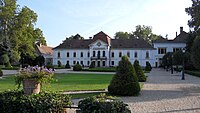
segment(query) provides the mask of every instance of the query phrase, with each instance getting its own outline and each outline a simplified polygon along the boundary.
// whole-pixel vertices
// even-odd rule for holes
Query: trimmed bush
[[[62,64],[59,60],[58,63],[58,67],[62,67]]]
[[[51,62],[48,62],[46,66],[49,70],[50,68],[53,69],[54,69],[54,67]]]
[[[91,62],[91,63],[89,67],[90,68],[95,68],[95,62]]]
[[[79,102],[78,107],[80,108],[81,112],[82,113],[131,113],[131,112],[127,107],[128,105],[123,103],[123,102],[118,100],[118,99],[115,98],[110,96],[106,96],[105,94],[99,94],[101,95],[86,98],[80,101]]]
[[[69,106],[71,106],[71,98],[67,95],[55,93],[51,93],[43,92],[38,94],[27,96],[23,95],[23,92],[21,91],[8,91],[0,93],[0,109],[1,113],[55,113],[62,112],[64,107]]]
[[[134,65],[134,69],[135,67],[136,74],[138,78],[139,82],[145,82],[146,81],[146,77],[143,70],[139,64],[139,61],[137,60],[135,60]]]
[[[81,65],[77,63],[74,67],[73,65],[73,71],[81,71],[82,69]]]
[[[0,77],[4,76],[3,75],[3,72],[0,68]]]
[[[146,71],[151,71],[152,69],[151,64],[148,62],[146,62],[145,72]]]
[[[3,64],[3,65],[9,62],[9,58],[7,54],[3,54],[1,57],[1,59],[0,59]]]
[[[9,62],[5,64],[6,67],[11,68],[12,67],[10,63],[11,62]]]
[[[69,64],[70,63],[66,63],[65,67],[66,69],[70,69],[71,68]]]
[[[119,61],[119,65],[118,65],[116,73],[113,77],[108,88],[109,93],[116,95],[127,96],[129,96],[138,95],[140,91],[140,87],[137,76],[135,72],[135,70],[131,63],[130,62],[127,56],[123,56],[121,61]]]

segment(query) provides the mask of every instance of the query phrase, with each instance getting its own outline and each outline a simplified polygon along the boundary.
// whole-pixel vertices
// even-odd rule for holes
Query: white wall
[[[159,65],[159,58],[164,58],[162,57],[166,54],[158,54],[158,48],[166,48],[166,53],[169,52],[173,52],[173,48],[185,48],[186,47],[186,43],[154,43],[154,48],[156,48],[156,50],[154,54],[155,59],[156,57],[156,62],[158,62],[158,67]]]
[[[62,66],[63,65],[67,65],[66,64],[68,60],[71,67],[72,66],[74,65],[74,61],[76,61],[76,64],[78,61],[80,65],[81,61],[83,61],[83,64],[86,66],[88,66],[87,62],[91,60],[89,59],[88,54],[89,50],[87,49],[54,49],[53,54],[53,65],[57,65],[57,62],[60,61],[61,61]],[[60,58],[56,57],[58,56],[58,52],[60,52]],[[72,56],[74,55],[74,52],[76,52],[76,57]],[[69,52],[69,57],[67,57],[67,52]],[[81,57],[81,52],[83,52],[83,57]]]
[[[122,56],[127,55],[127,51],[128,53],[129,51],[130,55],[129,59],[132,64],[133,64],[135,60],[138,60],[141,66],[143,67],[147,66],[146,65],[147,60],[152,66],[153,67],[155,66],[155,62],[154,53],[155,50],[143,49],[111,49],[111,55],[110,53],[111,57],[110,55],[111,60],[110,58],[111,64],[112,64],[112,61],[114,61],[114,66],[116,66],[118,65],[118,63],[121,59],[121,57],[119,57],[119,52],[122,52]],[[149,58],[146,58],[146,52],[149,52]],[[137,52],[138,56],[139,57],[135,58],[135,52]],[[112,57],[112,52],[114,52],[114,57]],[[113,65],[110,65],[112,66],[113,66]]]

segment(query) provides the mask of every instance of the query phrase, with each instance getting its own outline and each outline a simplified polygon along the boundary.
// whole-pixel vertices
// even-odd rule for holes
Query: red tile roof
[[[52,51],[53,48],[48,46],[42,45],[36,45],[38,49],[38,52],[39,50],[40,54],[44,54],[53,55],[53,49]]]
[[[111,45],[111,48],[139,48],[143,49],[146,48],[150,49],[154,49],[153,46],[152,46],[149,44],[143,39],[111,39],[108,35],[101,31],[102,32],[100,32],[95,35],[94,35],[93,39],[83,39],[85,40],[79,39],[67,39],[62,43],[58,46],[52,49],[89,49],[89,45],[94,42],[98,40],[100,40],[108,44],[109,45]]]

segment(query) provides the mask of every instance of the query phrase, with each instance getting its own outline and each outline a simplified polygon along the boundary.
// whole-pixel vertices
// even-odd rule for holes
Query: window
[[[119,53],[119,57],[122,57],[122,53],[120,51]]]
[[[105,51],[103,51],[103,57],[105,57]]]
[[[114,52],[112,52],[112,57],[114,57]]]
[[[114,65],[114,61],[113,60],[111,64]]]
[[[90,65],[90,61],[88,61],[87,63],[88,67]]]
[[[81,57],[83,57],[83,52],[81,52]]]
[[[88,57],[90,57],[90,53],[88,51]]]
[[[76,57],[76,52],[74,52],[73,56]]]
[[[67,52],[67,57],[69,57],[69,52]]]
[[[158,54],[166,54],[166,48],[158,48]]]
[[[99,59],[101,55],[100,54],[101,52],[99,50],[97,55]]]
[[[60,58],[60,52],[58,52],[57,55],[58,58]]]
[[[81,61],[81,65],[83,65],[83,61]]]
[[[95,53],[96,54],[94,50],[93,52],[93,57],[95,57]]]
[[[130,57],[130,52],[127,52],[127,56]]]
[[[76,64],[76,61],[73,61],[73,64]]]
[[[104,60],[102,65],[105,66],[105,62]]]
[[[139,57],[138,56],[137,52],[135,52],[134,55],[135,58]]]
[[[147,50],[146,54],[146,58],[149,58],[149,52]]]
[[[173,52],[176,52],[182,50],[181,48],[173,48]]]

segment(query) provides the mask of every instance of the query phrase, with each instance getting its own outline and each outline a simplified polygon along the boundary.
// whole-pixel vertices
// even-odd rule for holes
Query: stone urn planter
[[[40,91],[40,82],[39,84],[36,80],[32,79],[24,79],[23,82],[23,90],[25,95],[38,94]]]

